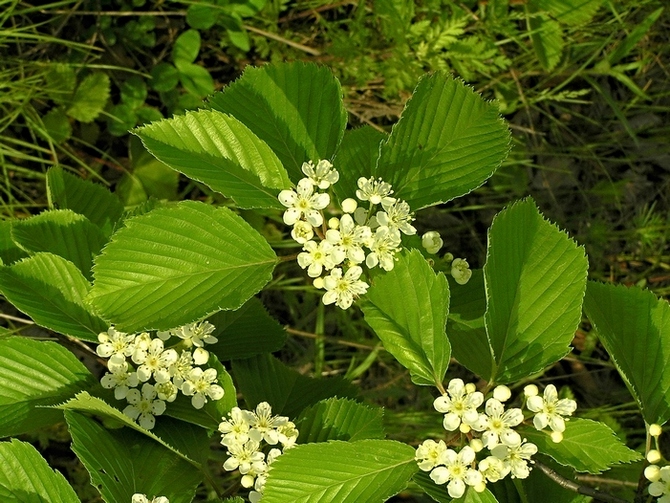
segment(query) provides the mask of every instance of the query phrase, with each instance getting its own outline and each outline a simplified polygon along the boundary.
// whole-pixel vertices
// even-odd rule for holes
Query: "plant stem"
[[[568,490],[584,495],[589,496],[595,499],[608,503],[627,503],[627,501],[609,494],[589,487],[580,485],[573,481],[565,478],[547,466],[535,460],[535,466],[541,470],[545,475],[562,487]]]

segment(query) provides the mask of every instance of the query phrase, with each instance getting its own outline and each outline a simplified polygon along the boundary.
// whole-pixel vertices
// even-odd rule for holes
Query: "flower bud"
[[[553,442],[556,443],[560,443],[563,439],[563,433],[558,431],[552,431],[551,435],[550,435]]]
[[[508,400],[511,396],[511,390],[507,386],[503,385],[498,385],[493,391],[493,397],[499,401],[504,402]]]
[[[644,474],[645,478],[651,482],[655,482],[659,480],[660,478],[660,468],[656,465],[652,464],[652,465],[647,466],[644,471]]]
[[[454,279],[457,283],[461,285],[465,285],[469,280],[472,275],[472,272],[469,268],[468,262],[465,259],[457,258],[452,261],[451,267],[451,274]]]
[[[342,201],[342,209],[344,212],[349,214],[354,213],[358,206],[358,204],[356,200],[352,198],[348,198]]]
[[[340,222],[338,218],[334,217],[333,217],[328,220],[328,227],[331,229],[338,229],[339,227]]]
[[[658,437],[660,436],[662,432],[662,428],[660,425],[656,424],[653,424],[649,425],[649,434],[654,437]]]
[[[422,238],[422,246],[426,249],[427,253],[432,254],[436,254],[440,249],[443,245],[443,241],[438,231],[430,231],[423,234]]]
[[[539,392],[538,388],[536,385],[533,384],[525,386],[524,390],[524,394],[526,397],[530,397],[537,396]]]
[[[646,458],[649,463],[654,464],[658,463],[662,458],[661,452],[655,449],[651,449],[647,454]]]
[[[324,287],[324,281],[322,277],[316,277],[313,282],[313,286],[318,289],[323,289]]]
[[[473,438],[470,442],[469,444],[472,449],[476,452],[480,452],[484,447],[483,441],[481,439],[477,438]]]
[[[466,434],[470,432],[471,428],[470,426],[462,422],[460,423],[459,429],[462,433]]]

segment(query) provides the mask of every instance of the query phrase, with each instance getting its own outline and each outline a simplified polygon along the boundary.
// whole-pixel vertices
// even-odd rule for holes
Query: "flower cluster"
[[[657,503],[670,503],[670,464],[659,468],[658,463],[664,458],[658,448],[658,440],[662,432],[661,426],[657,424],[653,424],[649,426],[649,433],[654,439],[656,445],[656,449],[651,449],[647,454],[647,461],[651,464],[645,468],[644,473],[645,478],[651,482],[648,488],[648,492],[651,496],[658,497]]]
[[[139,493],[135,493],[132,497],[131,503],[169,503],[169,499],[164,496],[158,496],[150,500],[145,494]]]
[[[211,335],[215,327],[206,321],[190,324],[164,332],[158,332],[154,338],[147,332],[136,334],[125,334],[112,327],[98,336],[99,344],[96,349],[98,355],[108,359],[108,371],[101,379],[101,385],[107,389],[113,389],[116,400],[125,400],[129,403],[122,412],[148,430],[155,426],[155,416],[163,414],[166,409],[166,402],[174,402],[180,390],[185,396],[190,396],[193,407],[201,409],[208,400],[219,400],[225,392],[218,382],[217,370],[211,368],[200,368],[209,360],[209,353],[202,347],[206,344],[216,343],[217,339]],[[166,347],[173,340],[173,346]]]
[[[282,190],[277,198],[287,208],[283,215],[284,223],[293,226],[290,236],[304,247],[297,257],[297,262],[314,281],[314,287],[327,290],[322,299],[325,304],[334,304],[343,309],[349,308],[355,299],[366,293],[369,285],[361,278],[364,266],[370,269],[378,267],[388,272],[393,269],[396,255],[401,249],[401,234],[412,235],[417,231],[411,224],[414,217],[407,202],[392,197],[393,191],[391,185],[380,179],[362,177],[357,181],[356,199],[349,198],[342,201],[340,216],[325,220],[323,210],[329,206],[331,199],[329,193],[316,191],[327,189],[339,180],[339,174],[328,160],[320,160],[315,167],[311,161],[303,164],[302,172],[307,176],[299,181],[295,190]],[[359,206],[359,202],[367,203],[367,208]]]
[[[223,468],[228,471],[238,470],[242,476],[241,483],[244,488],[253,488],[249,495],[250,503],[257,503],[261,499],[271,463],[283,453],[282,449],[288,449],[294,446],[299,433],[294,424],[288,417],[272,415],[271,406],[266,402],[261,402],[254,411],[243,410],[237,407],[233,407],[227,418],[223,418],[218,428],[222,435],[221,443],[227,448],[228,459],[223,463]]]
[[[537,446],[523,439],[514,428],[523,423],[526,419],[521,408],[505,408],[504,402],[510,400],[511,392],[506,386],[499,386],[494,389],[491,397],[485,402],[485,396],[471,383],[466,384],[460,379],[454,379],[449,382],[446,393],[434,400],[434,409],[444,414],[443,427],[450,432],[458,430],[463,436],[454,439],[460,446],[464,437],[468,443],[459,449],[452,449],[443,441],[426,440],[416,450],[415,458],[420,469],[430,473],[431,478],[437,485],[447,484],[448,495],[453,498],[460,498],[469,486],[479,493],[485,489],[487,482],[495,482],[509,475],[515,478],[527,478],[530,472],[533,456],[537,451]],[[549,384],[541,397],[535,385],[525,387],[526,408],[534,414],[533,425],[540,431],[548,426],[552,431],[552,439],[557,442],[562,439],[562,433],[565,429],[565,416],[572,415],[576,408],[576,401],[558,398],[555,386]],[[479,410],[484,404],[484,411]]]

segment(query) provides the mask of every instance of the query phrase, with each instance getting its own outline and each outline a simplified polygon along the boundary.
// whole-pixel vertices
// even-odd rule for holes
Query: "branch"
[[[568,490],[584,495],[592,497],[595,499],[608,503],[629,503],[625,500],[617,497],[586,486],[582,486],[570,480],[565,478],[547,466],[535,460],[535,466],[541,470],[545,475],[562,487]]]

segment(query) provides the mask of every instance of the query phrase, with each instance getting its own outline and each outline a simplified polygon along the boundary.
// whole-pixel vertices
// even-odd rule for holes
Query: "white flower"
[[[660,468],[658,475],[658,479],[652,482],[649,486],[648,491],[651,496],[659,497],[656,503],[670,503],[670,465]]]
[[[129,404],[122,412],[132,419],[137,420],[142,427],[148,430],[153,428],[155,424],[155,416],[163,414],[166,408],[165,401],[155,399],[157,394],[153,385],[146,383],[142,387],[141,393],[136,389],[131,389],[128,393],[126,397]]]
[[[253,440],[249,440],[243,444],[241,443],[234,443],[228,446],[228,455],[230,456],[224,463],[223,468],[227,471],[232,471],[238,468],[242,475],[249,473],[252,469],[252,464],[255,472],[259,472],[264,471],[265,465],[265,455],[260,450],[260,444]]]
[[[435,254],[441,249],[443,245],[443,241],[440,235],[437,231],[430,231],[423,234],[421,240],[423,248],[430,254]]]
[[[169,499],[164,496],[158,496],[150,500],[148,499],[146,495],[139,493],[135,493],[132,497],[131,503],[169,503]]]
[[[187,324],[173,330],[172,334],[184,340],[186,347],[190,347],[194,346],[200,348],[207,344],[214,344],[218,342],[218,340],[215,336],[211,335],[215,329],[215,326],[206,321]]]
[[[114,388],[114,394],[116,399],[119,400],[125,399],[130,388],[135,388],[140,383],[136,372],[128,372],[128,363],[124,361],[122,365],[116,367],[112,373],[106,373],[101,379],[101,384],[103,388],[110,389]]]
[[[357,184],[359,188],[356,192],[356,197],[362,201],[369,201],[373,204],[379,204],[393,192],[391,185],[385,182],[380,178],[376,180],[372,177],[368,179],[362,177],[358,179]],[[386,200],[390,200],[394,198],[389,198]]]
[[[125,360],[125,357],[131,356],[134,350],[134,345],[136,337],[135,335],[116,331],[114,327],[110,327],[107,332],[108,333],[103,332],[98,335],[98,339],[100,343],[96,348],[96,352],[100,357],[108,358],[114,355],[117,355]]]
[[[552,383],[545,388],[543,396],[537,395],[531,396],[527,398],[526,406],[529,410],[536,413],[534,418],[533,423],[537,430],[541,430],[548,426],[555,432],[561,432],[565,431],[565,421],[563,416],[571,416],[577,407],[576,401],[569,399],[558,399],[557,389]]]
[[[313,238],[314,234],[313,227],[308,223],[304,221],[297,221],[293,227],[291,234],[292,238],[298,243],[303,244],[307,242]]]
[[[317,244],[315,241],[307,241],[303,247],[304,251],[298,254],[297,261],[300,267],[307,270],[308,276],[314,278],[320,276],[324,268],[330,270],[343,261],[346,256],[343,251],[335,247],[328,241],[322,241]]]
[[[395,254],[400,250],[401,238],[399,230],[390,229],[386,226],[382,226],[377,229],[372,241],[369,246],[371,252],[366,259],[366,264],[369,268],[373,268],[379,264],[382,269],[388,271],[393,270]]]
[[[133,355],[133,362],[142,364],[137,368],[137,374],[140,381],[145,382],[149,380],[153,375],[157,383],[167,382],[170,378],[170,374],[168,367],[176,362],[179,356],[177,352],[173,349],[164,350],[164,342],[160,339],[153,339],[146,351],[135,351]]]
[[[327,305],[334,303],[342,309],[346,309],[350,307],[355,299],[361,295],[365,294],[369,286],[366,282],[359,280],[363,269],[359,266],[354,266],[349,268],[343,277],[342,269],[338,268],[333,269],[329,275],[323,278],[323,287],[327,290],[322,299],[323,303]]]
[[[243,444],[249,439],[250,422],[254,419],[252,414],[248,411],[242,410],[238,407],[234,407],[229,413],[229,419],[223,419],[218,428],[222,435],[221,444],[228,446],[234,444],[232,443]]]
[[[500,442],[506,445],[510,446],[518,444],[521,440],[519,434],[511,428],[519,425],[525,419],[520,408],[513,408],[505,411],[503,404],[494,398],[490,398],[486,403],[485,410],[487,418],[485,425],[486,430],[482,435],[482,439],[486,448],[491,449]]]
[[[168,371],[174,385],[180,388],[193,368],[194,361],[190,351],[182,351],[177,360],[168,367]]]
[[[444,456],[447,450],[445,442],[441,440],[438,442],[429,439],[424,441],[416,450],[415,459],[419,467],[422,471],[430,471],[437,466],[444,463]]]
[[[472,272],[469,268],[468,262],[464,259],[457,258],[452,261],[451,267],[451,274],[456,282],[461,285],[463,285],[467,283],[472,275]]]
[[[538,450],[536,445],[528,442],[521,442],[511,446],[503,444],[496,445],[491,451],[494,456],[502,460],[512,473],[512,476],[520,479],[528,477],[530,470],[528,462],[531,458]]]
[[[478,469],[487,480],[491,482],[495,482],[502,479],[509,474],[510,470],[509,466],[505,464],[502,460],[494,456],[488,456],[488,457],[480,461],[478,465]]]
[[[335,184],[339,179],[339,173],[335,170],[330,162],[326,160],[320,160],[315,167],[311,161],[303,163],[302,168],[302,172],[307,176],[309,181],[320,189],[324,190],[329,188],[331,184]]]
[[[476,391],[474,384],[470,383],[466,386],[461,379],[456,378],[450,381],[447,389],[447,393],[435,399],[433,406],[437,411],[445,414],[443,422],[444,428],[448,431],[453,431],[457,429],[463,421],[468,426],[475,424],[479,417],[477,409],[484,401],[483,393]]]
[[[170,381],[159,383],[158,382],[155,386],[158,398],[165,401],[169,402],[173,402],[176,398],[179,390],[179,388]]]
[[[296,428],[294,422],[289,421],[282,425],[277,428],[278,437],[279,441],[284,449],[288,449],[294,447],[300,432]]]
[[[290,190],[283,190],[279,193],[278,198],[282,205],[286,206],[289,209],[284,212],[283,219],[287,225],[293,225],[304,215],[307,222],[314,227],[322,226],[323,218],[319,210],[324,209],[330,202],[330,196],[325,193],[320,193],[314,194],[314,188],[310,179],[303,179],[299,181],[296,191]]]
[[[217,372],[214,368],[209,368],[204,371],[200,368],[196,367],[189,372],[187,379],[181,386],[181,391],[187,396],[192,396],[191,402],[193,407],[200,410],[207,402],[207,397],[215,401],[221,399],[224,394],[224,390],[217,382]]]
[[[251,412],[249,437],[256,442],[264,441],[271,445],[276,445],[279,441],[279,437],[278,428],[288,423],[288,418],[283,416],[272,416],[271,406],[266,402],[262,402],[257,405],[255,412]]]
[[[443,456],[445,466],[439,466],[433,469],[429,476],[435,483],[440,485],[449,482],[447,486],[447,491],[452,498],[460,498],[465,493],[466,485],[475,486],[482,483],[483,477],[481,473],[470,466],[475,459],[475,452],[468,446],[464,446],[458,454],[451,449],[447,449]]]
[[[325,237],[327,241],[343,252],[348,260],[355,264],[362,263],[365,259],[365,253],[362,247],[368,243],[372,237],[372,233],[370,227],[355,224],[353,218],[348,214],[344,214],[340,220],[339,229],[331,229],[327,231]]]
[[[385,226],[393,230],[397,229],[407,235],[412,235],[416,234],[416,229],[410,224],[414,219],[410,207],[407,202],[399,200],[390,202],[388,198],[382,201],[382,206],[385,211],[377,212],[377,220],[381,226]]]

